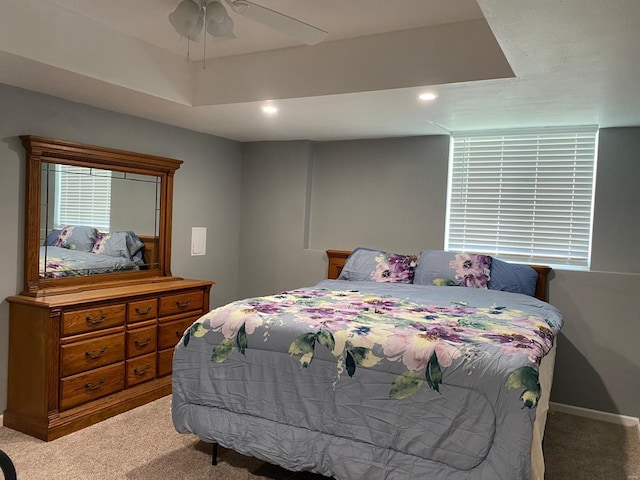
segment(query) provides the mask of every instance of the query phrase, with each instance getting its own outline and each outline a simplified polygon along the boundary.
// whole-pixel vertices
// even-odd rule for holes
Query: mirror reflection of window
[[[67,225],[91,225],[105,232],[110,232],[111,192],[111,171],[66,165],[59,165],[59,172],[64,174],[56,175],[56,203],[54,224],[57,229]]]

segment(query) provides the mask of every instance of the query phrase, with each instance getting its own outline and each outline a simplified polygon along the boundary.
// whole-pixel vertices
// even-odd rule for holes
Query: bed
[[[139,270],[145,267],[147,261],[148,253],[154,250],[155,237],[140,237],[131,231],[100,232],[96,227],[77,225],[70,225],[51,231],[40,248],[39,257],[39,278],[58,278],[108,273],[130,270]]]
[[[556,337],[562,325],[562,315],[551,305],[533,295],[546,299],[547,267],[516,267],[510,278],[516,283],[528,277],[528,293],[521,293],[507,281],[497,286],[498,272],[512,265],[481,255],[461,256],[447,252],[423,251],[418,257],[358,248],[352,252],[329,251],[329,278],[315,285],[270,296],[240,300],[208,312],[188,328],[174,351],[172,417],[177,432],[197,434],[202,440],[274,463],[293,471],[308,470],[341,480],[396,480],[412,478],[464,479],[543,479],[544,471],[541,445],[552,377]]]

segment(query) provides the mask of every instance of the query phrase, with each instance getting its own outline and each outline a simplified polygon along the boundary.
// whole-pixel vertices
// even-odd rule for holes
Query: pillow
[[[55,246],[56,242],[61,231],[61,229],[53,229],[47,236],[45,243],[46,246]]]
[[[396,283],[412,283],[417,257],[414,255],[408,255],[394,254],[381,251],[358,247],[351,254],[348,258],[338,278],[339,280],[368,281]]]
[[[506,291],[516,293],[522,293],[531,296],[535,296],[536,287],[538,276],[536,270],[526,265],[516,264],[511,264],[493,257],[491,267],[491,278],[488,284],[488,289]]]
[[[132,232],[126,231],[122,231],[105,234],[100,233],[92,250],[93,253],[126,258],[132,261],[142,249],[144,245],[142,241]]]
[[[128,249],[132,257],[133,261],[140,265],[144,263],[143,257],[144,249],[144,244],[139,238],[133,231],[124,231],[128,234],[127,241],[126,239]]]
[[[99,231],[96,228],[87,226],[64,226],[60,231],[57,238],[53,244],[53,246],[61,247],[73,250],[87,252],[91,252],[94,246]]]
[[[486,255],[458,253],[434,250],[425,250],[420,253],[416,267],[414,279],[414,284],[427,285],[452,285],[486,289],[490,277],[490,269],[492,258]]]

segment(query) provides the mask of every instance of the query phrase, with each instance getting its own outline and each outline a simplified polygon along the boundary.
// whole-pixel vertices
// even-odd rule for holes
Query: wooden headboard
[[[143,242],[144,246],[144,258],[145,264],[149,265],[158,263],[158,248],[159,238],[156,236],[151,236],[139,235],[138,238]]]
[[[328,250],[326,251],[328,258],[328,266],[327,279],[337,279],[351,251],[337,250]],[[538,278],[536,288],[535,297],[544,301],[548,301],[548,274],[551,270],[551,268],[547,266],[533,265],[528,265],[538,272]]]

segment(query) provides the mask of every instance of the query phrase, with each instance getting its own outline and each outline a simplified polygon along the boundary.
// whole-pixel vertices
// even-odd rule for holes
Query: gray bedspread
[[[211,311],[189,327],[174,351],[172,419],[178,432],[196,434],[202,439],[278,464],[290,470],[309,470],[342,480],[377,479],[394,480],[418,478],[515,480],[529,478],[532,430],[540,389],[537,379],[538,364],[551,347],[562,324],[561,314],[551,305],[525,295],[471,288],[326,280],[315,286],[275,295],[238,301]]]
[[[56,278],[107,273],[130,270],[139,270],[138,262],[125,258],[126,257],[94,253],[53,246],[40,246],[39,266],[40,278]]]

